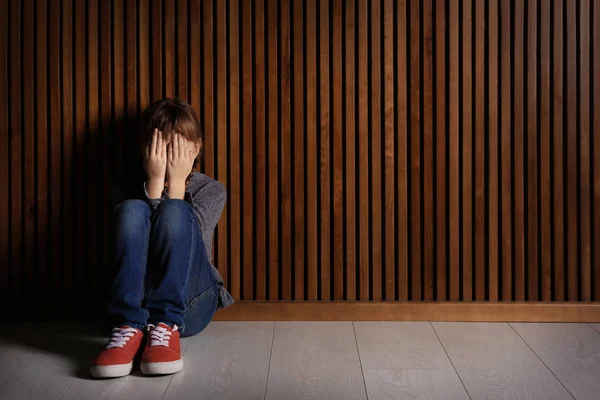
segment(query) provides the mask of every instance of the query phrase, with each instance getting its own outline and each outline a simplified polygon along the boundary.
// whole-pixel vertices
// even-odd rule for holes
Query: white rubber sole
[[[158,375],[171,374],[179,372],[183,369],[183,358],[178,360],[169,362],[154,362],[150,363],[142,362],[140,364],[140,369],[143,374],[150,375]]]
[[[133,364],[133,361],[127,364],[109,365],[108,366],[102,365],[92,365],[90,368],[90,372],[93,377],[98,378],[113,378],[125,376],[130,374],[132,370]]]

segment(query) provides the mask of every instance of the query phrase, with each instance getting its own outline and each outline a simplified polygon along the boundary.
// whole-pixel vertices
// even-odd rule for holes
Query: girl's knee
[[[145,201],[134,199],[132,200],[127,200],[119,204],[114,211],[115,222],[118,227],[128,226],[135,227],[149,222],[151,211],[150,206]]]

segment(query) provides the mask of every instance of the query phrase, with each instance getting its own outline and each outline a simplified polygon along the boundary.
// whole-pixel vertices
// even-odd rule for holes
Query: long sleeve
[[[225,205],[226,199],[226,191],[223,185],[217,181],[212,181],[195,194],[192,200],[192,204],[197,217],[201,231],[206,232],[213,232],[219,220]]]

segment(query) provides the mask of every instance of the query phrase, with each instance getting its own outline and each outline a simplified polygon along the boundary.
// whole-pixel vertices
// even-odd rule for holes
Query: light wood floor
[[[600,399],[600,324],[568,323],[475,323],[375,322],[212,322],[204,332],[190,339],[183,339],[185,370],[173,376],[144,377],[136,367],[131,376],[110,380],[92,380],[87,371],[89,362],[106,340],[97,326],[76,324],[24,324],[0,326],[0,399],[128,399],[241,399],[245,400],[344,399],[544,399]]]

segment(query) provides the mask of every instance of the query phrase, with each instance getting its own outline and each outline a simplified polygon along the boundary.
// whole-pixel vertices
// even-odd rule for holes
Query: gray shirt
[[[223,185],[219,182],[201,173],[194,172],[186,187],[184,200],[191,204],[199,225],[202,237],[211,266],[213,276],[218,284],[218,304],[217,309],[228,307],[234,303],[234,300],[225,287],[223,280],[219,272],[212,263],[212,247],[214,231],[225,205],[226,199],[226,191]],[[169,199],[168,193],[164,189],[160,199],[150,199],[144,183],[144,196],[153,210],[155,210],[163,200]]]

